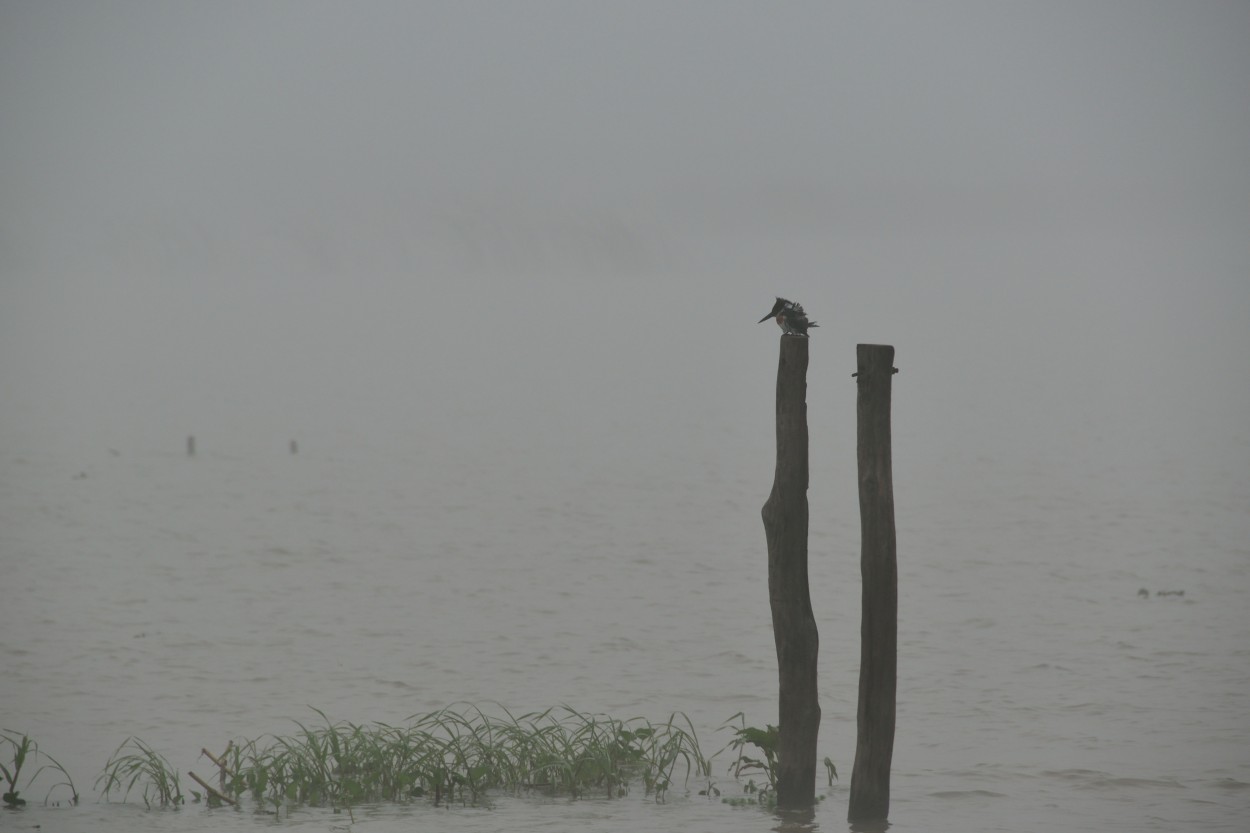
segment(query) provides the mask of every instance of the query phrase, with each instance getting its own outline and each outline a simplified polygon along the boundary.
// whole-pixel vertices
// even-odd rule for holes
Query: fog
[[[959,487],[959,461],[980,456],[1010,467],[1041,466],[1063,483],[1095,464],[1143,475],[1245,471],[1250,458],[1250,49],[1250,6],[1239,2],[854,3],[850,4],[618,3],[3,2],[0,13],[0,435],[10,454],[179,451],[190,433],[207,453],[282,453],[292,437],[310,454],[432,447],[525,453],[559,471],[596,461],[641,466],[693,447],[769,484],[777,327],[756,322],[778,294],[801,301],[821,327],[813,333],[809,397],[817,471],[853,462],[855,343],[895,344],[898,488],[920,493],[939,469]]]

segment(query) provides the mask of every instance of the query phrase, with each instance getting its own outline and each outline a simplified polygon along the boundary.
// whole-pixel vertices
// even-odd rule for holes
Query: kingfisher
[[[820,326],[816,322],[808,320],[807,316],[801,304],[777,296],[776,301],[771,312],[760,319],[757,323],[761,323],[773,317],[785,335],[807,336],[808,329]]]

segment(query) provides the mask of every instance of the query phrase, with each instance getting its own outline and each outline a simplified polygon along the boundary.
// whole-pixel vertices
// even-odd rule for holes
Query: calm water
[[[273,829],[273,819],[193,805],[176,813],[98,802],[90,786],[113,748],[133,734],[162,751],[182,771],[209,768],[197,753],[234,737],[288,732],[314,706],[341,720],[393,722],[458,701],[500,701],[516,712],[567,703],[581,710],[660,719],[684,710],[712,750],[727,742],[715,729],[735,711],[757,724],[775,720],[775,660],[769,626],[760,507],[772,483],[767,447],[728,464],[742,438],[727,435],[655,457],[600,445],[560,450],[304,448],[301,453],[233,453],[201,440],[200,456],[134,451],[7,453],[0,461],[0,725],[31,734],[69,769],[85,798],[82,806],[0,813],[0,828],[72,831]],[[900,690],[891,823],[893,831],[1246,830],[1250,809],[1250,487],[1243,471],[1192,472],[1160,462],[1132,470],[1099,469],[1071,479],[1047,467],[977,458],[925,468],[896,463],[900,553]],[[833,466],[813,466],[811,576],[821,640],[822,754],[832,756],[843,777],[807,821],[678,794],[659,807],[637,791],[621,800],[499,799],[491,808],[375,807],[359,809],[352,830],[766,831],[774,828],[843,830],[853,753],[858,654],[858,523],[853,474],[844,452]],[[308,808],[281,820],[279,827],[346,829],[347,818]],[[714,766],[722,789],[734,792],[724,755]],[[1184,597],[1157,597],[1156,590],[1185,590]]]

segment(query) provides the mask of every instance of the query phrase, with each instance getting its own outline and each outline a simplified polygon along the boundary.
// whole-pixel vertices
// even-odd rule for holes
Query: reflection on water
[[[308,446],[268,458],[109,452],[87,459],[31,454],[0,459],[2,725],[30,733],[76,777],[85,804],[73,809],[31,808],[2,822],[61,830],[254,830],[264,817],[192,806],[173,814],[96,803],[89,787],[111,751],[130,734],[143,738],[184,772],[195,768],[200,747],[222,748],[228,738],[290,732],[315,706],[335,720],[394,722],[459,701],[498,701],[517,712],[566,703],[579,710],[663,720],[674,710],[688,713],[709,753],[730,740],[718,727],[739,710],[755,726],[775,721],[776,670],[767,603],[764,541],[758,514],[773,472],[734,471],[715,459],[617,458],[545,467],[541,454],[464,453],[320,454]],[[1099,494],[981,460],[956,492],[896,461],[900,567],[900,678],[891,829],[1030,830],[1239,830],[1250,809],[1250,618],[1243,612],[1250,583],[1250,489],[1234,477]],[[353,810],[360,829],[552,830],[845,830],[846,785],[822,785],[822,800],[811,814],[780,814],[699,797],[700,783],[660,806],[637,790],[618,800],[499,796],[489,807],[371,806]],[[822,644],[820,753],[848,772],[853,755],[858,642],[858,532],[852,479],[813,467],[811,583]],[[304,807],[282,821],[292,826],[346,824],[321,809]],[[718,789],[736,795],[724,754],[712,764]]]
[[[820,828],[816,820],[816,808],[801,810],[786,810],[776,809],[772,812],[777,823],[772,829],[777,833],[812,833]]]
[[[861,820],[848,823],[848,829],[853,833],[883,833],[891,827],[889,820]]]

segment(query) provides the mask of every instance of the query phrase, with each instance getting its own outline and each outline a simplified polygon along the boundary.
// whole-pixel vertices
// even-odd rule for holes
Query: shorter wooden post
[[[857,726],[857,744],[848,805],[848,820],[854,822],[885,820],[889,812],[890,778],[895,726],[897,658],[897,568],[892,476],[890,417],[894,348],[890,345],[857,345],[857,448],[862,542],[861,549],[862,594],[861,656]]]

